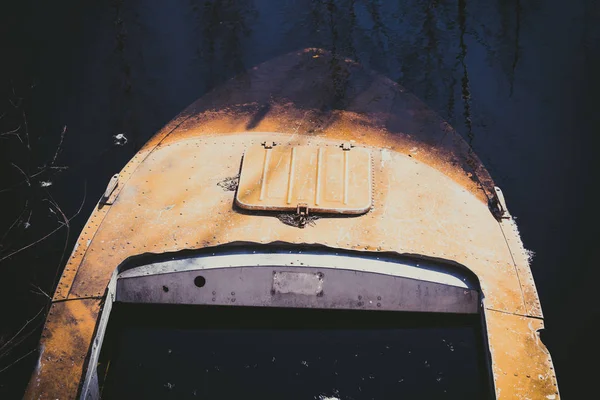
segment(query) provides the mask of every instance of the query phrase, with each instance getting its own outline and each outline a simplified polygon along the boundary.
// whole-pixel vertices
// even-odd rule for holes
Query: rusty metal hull
[[[77,398],[86,369],[86,360],[95,345],[94,340],[107,287],[117,270],[133,257],[210,248],[218,249],[232,244],[321,246],[375,254],[383,252],[454,264],[472,271],[479,279],[496,397],[504,399],[558,399],[559,393],[550,355],[538,336],[544,320],[528,262],[516,226],[485,168],[455,131],[402,87],[353,63],[317,49],[308,49],[267,62],[198,100],[153,137],[119,174],[117,183],[91,215],[63,272],[42,336],[39,362],[26,392],[26,398]],[[338,146],[345,141],[369,150],[372,160],[372,209],[363,216],[322,218],[313,226],[301,229],[283,224],[274,215],[244,211],[235,206],[235,192],[223,190],[219,183],[238,174],[245,149],[269,141],[285,145]],[[489,204],[504,214],[490,211]]]

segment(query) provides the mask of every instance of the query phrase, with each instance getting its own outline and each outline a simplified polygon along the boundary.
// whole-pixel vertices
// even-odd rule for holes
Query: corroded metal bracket
[[[488,206],[490,210],[494,216],[497,220],[508,219],[512,218],[507,208],[505,200],[502,192],[499,187],[494,187],[494,190],[492,196],[488,201]]]
[[[113,192],[114,192],[118,185],[119,178],[119,174],[114,174],[111,178],[100,201],[100,204],[104,204],[109,205],[113,203],[114,199],[111,199],[111,196]]]

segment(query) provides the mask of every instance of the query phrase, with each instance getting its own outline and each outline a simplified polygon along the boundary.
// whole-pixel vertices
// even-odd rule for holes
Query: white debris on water
[[[310,366],[309,365],[307,361],[301,361],[301,364],[306,367]]]
[[[453,352],[454,351],[454,347],[452,343],[453,342],[446,342],[446,340],[442,339],[442,341],[449,349],[449,350]]]
[[[535,256],[535,252],[533,250],[525,249],[524,249],[528,263],[531,264]]]
[[[531,265],[532,261],[535,256],[535,251],[531,250],[525,248],[524,245],[520,232],[516,223],[517,218],[516,216],[512,216],[512,221],[510,221],[510,225],[512,228],[518,240],[518,244],[520,245],[521,249],[523,252],[529,265]]]
[[[121,146],[125,145],[128,141],[127,137],[122,133],[115,135],[113,135],[114,143],[113,141],[114,145]]]
[[[43,187],[47,187],[52,186],[53,183],[50,181],[40,181],[40,186]]]
[[[317,396],[314,397],[314,399],[319,400],[341,400],[341,398],[337,389],[335,389],[332,391],[332,395],[321,394]]]

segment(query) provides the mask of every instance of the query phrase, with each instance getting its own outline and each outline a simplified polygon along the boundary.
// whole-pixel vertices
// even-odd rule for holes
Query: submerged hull
[[[490,385],[496,398],[558,398],[556,379],[548,351],[539,338],[543,317],[527,256],[502,195],[477,157],[453,129],[398,85],[351,62],[316,49],[309,49],[262,64],[198,100],[153,137],[114,179],[88,221],[67,264],[55,294],[42,337],[39,362],[27,390],[26,398],[93,398],[99,396],[94,368],[113,301],[188,304],[229,304],[232,297],[186,295],[185,288],[153,291],[152,287],[167,288],[165,283],[146,281],[157,274],[171,274],[174,282],[192,267],[160,264],[167,258],[195,259],[197,254],[225,255],[233,245],[257,250],[289,248],[314,253],[317,261],[349,251],[353,257],[371,260],[391,256],[393,266],[376,264],[368,272],[399,278],[410,301],[331,301],[335,289],[316,275],[301,285],[284,272],[302,273],[291,267],[293,260],[261,261],[247,265],[278,265],[286,268],[275,271],[270,292],[234,297],[238,305],[259,306],[431,312],[481,313],[487,345]],[[352,153],[352,147],[364,149],[370,156],[370,206],[360,215],[336,214],[334,207],[304,228],[281,222],[281,208],[246,209],[237,197],[237,177],[248,149],[264,146],[265,161],[270,151],[266,143],[285,149],[303,147],[336,149]],[[415,280],[445,287],[439,296],[425,296],[410,286]],[[313,260],[309,267],[360,270],[356,264],[324,264]],[[267,160],[258,170],[266,176],[256,178],[256,191],[266,182]],[[287,177],[286,190],[300,178]],[[451,280],[457,277],[472,281],[469,285]],[[249,286],[243,285],[227,292],[239,293]],[[460,296],[476,294],[475,303]],[[361,284],[349,280],[346,288]],[[281,293],[296,296],[292,302]],[[269,196],[256,196],[257,203]]]

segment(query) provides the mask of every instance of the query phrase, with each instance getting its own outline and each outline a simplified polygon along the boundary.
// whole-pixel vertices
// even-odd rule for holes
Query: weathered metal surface
[[[542,310],[534,280],[529,263],[530,259],[530,255],[524,247],[515,221],[511,215],[506,204],[504,197],[500,188],[496,187],[495,190],[502,206],[504,212],[503,217],[499,222],[508,246],[511,252],[512,259],[521,283],[524,301],[527,309],[527,315],[543,318]]]
[[[252,146],[244,154],[239,185],[236,197],[236,204],[245,209],[254,210],[278,210],[285,211],[296,210],[300,204],[311,212],[318,212],[348,214],[363,214],[371,208],[371,193],[372,189],[371,164],[369,152],[365,148],[343,149],[341,145],[337,147],[311,146],[278,146],[274,147]]]
[[[84,365],[93,336],[100,310],[101,299],[78,299],[52,303],[46,323],[42,334],[41,355],[24,397],[30,399],[55,399],[74,398],[81,382]]]
[[[522,246],[510,219],[498,223],[486,205],[495,195],[493,182],[473,152],[448,125],[398,85],[351,62],[335,58],[320,50],[309,49],[265,63],[197,101],[150,140],[119,174],[119,183],[106,205],[101,205],[90,217],[68,263],[54,297],[53,311],[46,323],[47,336],[42,338],[40,360],[27,392],[27,398],[75,398],[83,360],[90,349],[99,304],[114,270],[129,258],[142,254],[172,252],[238,243],[268,244],[276,242],[375,252],[384,251],[458,263],[474,272],[479,277],[484,303],[496,389],[499,398],[547,398],[551,384],[533,384],[521,377],[516,379],[499,376],[517,365],[520,372],[544,370],[545,382],[556,382],[544,345],[532,339],[530,327],[541,326],[539,303],[528,265],[518,255],[523,253]],[[251,146],[269,141],[291,146],[307,145],[334,146],[353,141],[359,147],[371,148],[373,177],[373,209],[364,216],[319,219],[313,227],[301,230],[282,224],[277,218],[233,208],[234,192],[224,190],[216,184],[239,173],[243,152]],[[84,318],[69,318],[72,305],[89,303],[91,308]],[[343,102],[331,83],[343,81]],[[503,324],[508,324],[513,331],[501,333]]]
[[[485,313],[488,335],[489,346],[493,359],[493,371],[496,394],[498,399],[559,399],[559,394],[555,372],[550,355],[544,344],[540,340],[539,333],[544,327],[543,321],[539,319],[504,313],[488,309]]]
[[[315,226],[305,230],[299,230],[284,225],[276,218],[239,211],[233,207],[234,197],[233,192],[225,192],[215,184],[224,177],[237,174],[244,149],[253,142],[260,143],[269,137],[284,144],[294,140],[293,136],[278,134],[224,135],[215,142],[212,138],[183,141],[160,147],[145,160],[120,193],[102,225],[112,228],[98,230],[70,290],[69,298],[101,296],[115,267],[131,256],[147,252],[170,252],[182,249],[216,246],[233,242],[268,243],[279,241],[290,243],[312,243],[339,248],[381,251],[385,250],[450,260],[466,266],[478,275],[484,290],[490,285],[501,289],[486,293],[486,304],[502,311],[525,313],[519,280],[500,226],[483,203],[440,172],[400,154],[385,150],[372,150],[375,184],[373,209],[363,217],[335,217],[318,220]],[[314,144],[337,145],[332,141],[314,140]],[[217,163],[221,165],[219,174],[214,174]]]
[[[351,60],[335,57],[325,50],[311,48],[287,54],[259,65],[210,92],[191,105],[156,134],[143,148],[139,154],[143,157],[156,146],[203,135],[217,135],[246,132],[286,132],[295,134],[302,144],[316,137],[333,139],[347,143],[386,148],[407,155],[439,170],[484,201],[493,196],[493,181],[477,157],[456,131],[423,103],[392,80],[368,70]],[[127,167],[138,164],[135,159]]]
[[[323,282],[324,274],[321,272],[308,272],[302,271],[296,272],[284,270],[285,271],[274,271],[272,279],[272,295],[285,294],[316,296],[323,296]]]
[[[120,279],[117,285],[117,301],[143,303],[224,305],[334,309],[375,310],[453,313],[477,313],[479,308],[479,297],[477,291],[451,286],[390,275],[326,268],[293,267],[271,267],[253,266],[252,268],[240,267],[219,268],[202,271],[187,271]],[[198,287],[194,279],[201,276],[205,285]]]
[[[367,252],[345,252],[338,249],[334,251],[325,249],[294,249],[276,244],[268,247],[245,246],[236,248],[225,247],[203,254],[195,254],[187,257],[144,263],[144,265],[129,268],[117,275],[121,279],[132,278],[142,276],[194,270],[194,271],[217,268],[255,266],[274,266],[289,267],[302,266],[316,268],[330,268],[377,273],[442,284],[467,289],[479,290],[479,286],[476,277],[466,269],[444,263],[437,263],[422,259],[410,258],[402,258],[379,252],[375,254]]]

